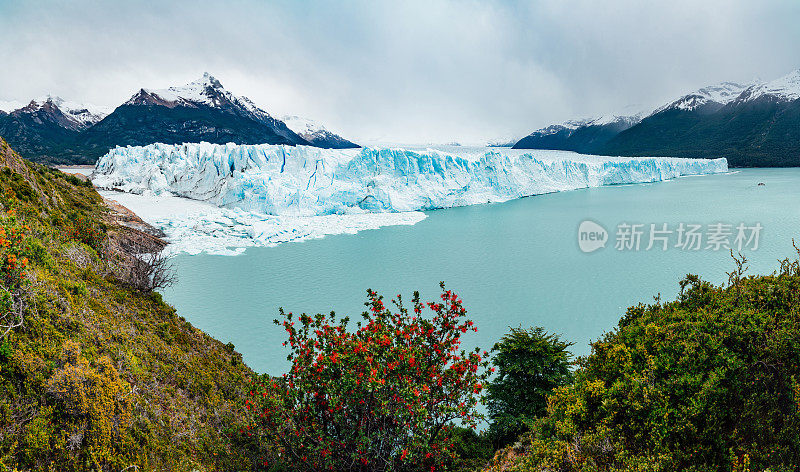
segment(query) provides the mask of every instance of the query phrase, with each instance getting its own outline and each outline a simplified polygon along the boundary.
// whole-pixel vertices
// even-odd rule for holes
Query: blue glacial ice
[[[169,194],[210,203],[218,207],[243,209],[271,215],[306,216],[376,212],[405,212],[504,201],[527,196],[588,187],[661,181],[683,176],[727,172],[726,159],[707,160],[658,157],[625,158],[581,155],[572,152],[486,149],[449,152],[433,149],[372,148],[333,150],[302,146],[213,144],[200,143],[176,145],[155,144],[141,147],[117,147],[101,158],[97,164],[93,180],[96,186],[136,193]]]
[[[720,173],[728,171],[726,159],[709,160],[652,157],[624,158],[580,155],[572,152],[450,147],[442,149],[374,148],[331,150],[300,146],[215,144],[202,143],[177,145],[154,144],[142,147],[118,147],[99,159],[92,180],[96,186],[107,190],[103,194],[129,207],[145,220],[165,231],[174,252],[236,254],[251,246],[266,246],[400,224],[412,225],[426,217],[422,210],[506,201],[520,197],[596,186],[663,181],[681,176]]]

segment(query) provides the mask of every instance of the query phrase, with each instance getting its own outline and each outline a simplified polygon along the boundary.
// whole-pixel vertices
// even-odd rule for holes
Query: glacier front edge
[[[581,155],[572,152],[499,149],[458,149],[445,151],[433,149],[369,148],[338,150],[301,146],[194,143],[190,144],[117,147],[99,159],[92,180],[97,187],[140,194],[173,195],[206,202],[222,208],[233,208],[280,216],[301,216],[416,211],[504,201],[522,197],[589,187],[662,181],[682,176],[728,172],[727,159],[695,159],[660,157],[639,157],[629,158]]]

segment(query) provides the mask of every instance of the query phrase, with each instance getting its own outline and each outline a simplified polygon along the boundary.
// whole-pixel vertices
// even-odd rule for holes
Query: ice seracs
[[[651,157],[625,158],[586,156],[569,152],[498,149],[462,150],[457,153],[434,150],[411,150],[396,148],[371,148],[335,150],[304,146],[211,144],[200,143],[177,145],[158,144],[114,149],[99,160],[93,179],[96,186],[136,193],[170,194],[210,203],[220,207],[250,210],[272,215],[302,216],[426,210],[508,200],[527,196],[580,188],[666,180],[681,176],[723,172],[728,171],[725,159],[707,160]]]

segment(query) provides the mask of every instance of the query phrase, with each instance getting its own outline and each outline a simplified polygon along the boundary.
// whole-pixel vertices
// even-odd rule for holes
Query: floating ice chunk
[[[395,225],[413,225],[427,217],[421,212],[385,213],[372,213],[314,216],[283,216],[267,215],[249,210],[221,208],[205,203],[168,195],[142,195],[101,190],[102,196],[116,201],[130,209],[147,222],[163,231],[169,244],[166,249],[172,253],[235,255],[241,254],[247,247],[262,246],[273,246],[285,242],[309,240],[337,234],[353,234],[361,231]]]

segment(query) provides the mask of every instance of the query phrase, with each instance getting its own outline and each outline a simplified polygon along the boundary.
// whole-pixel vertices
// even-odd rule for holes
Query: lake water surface
[[[397,226],[266,248],[250,248],[242,256],[182,255],[175,258],[180,283],[164,292],[165,299],[196,326],[224,342],[233,342],[248,364],[258,371],[277,375],[285,371],[284,332],[272,323],[280,306],[296,313],[336,312],[354,317],[363,311],[366,288],[372,288],[388,296],[420,290],[425,298],[438,297],[440,279],[462,296],[470,317],[476,321],[480,331],[465,338],[469,345],[488,349],[511,327],[541,326],[574,342],[573,353],[587,355],[590,341],[613,329],[628,306],[651,300],[659,292],[664,299],[674,299],[678,292],[678,281],[689,272],[715,282],[722,282],[733,265],[727,250],[646,249],[650,224],[676,229],[678,224],[762,224],[758,250],[745,252],[751,260],[750,273],[773,272],[779,259],[793,254],[791,239],[800,237],[800,169],[745,169],[728,174],[681,178],[670,182],[586,189],[527,198],[500,204],[481,205],[428,212],[428,218],[413,226]],[[579,224],[588,218],[606,227],[612,242],[590,255],[579,251],[577,232]],[[619,223],[642,223],[645,230],[640,251],[617,251],[613,244]],[[677,243],[677,235],[671,234],[670,247]]]

